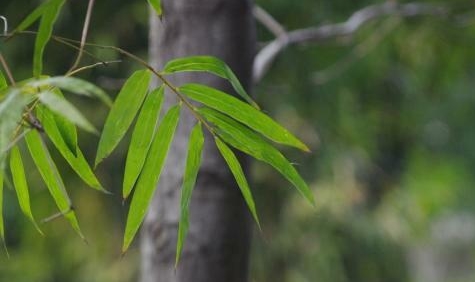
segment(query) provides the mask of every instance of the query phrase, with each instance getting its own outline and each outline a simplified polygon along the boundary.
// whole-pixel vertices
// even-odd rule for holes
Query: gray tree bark
[[[187,109],[183,109],[180,122],[157,191],[142,228],[141,249],[142,257],[141,282],[243,282],[247,281],[251,224],[250,215],[232,176],[216,148],[212,139],[207,135],[203,155],[203,162],[193,194],[190,209],[190,228],[178,268],[175,271],[175,250],[179,217],[179,200],[190,129],[197,122]],[[151,64],[160,70],[169,59],[193,55],[213,55],[227,62],[235,72],[245,87],[249,90],[251,82],[253,58],[255,54],[255,27],[251,12],[252,6],[251,0],[162,0],[164,16],[161,22],[155,15],[151,15],[150,48]],[[192,81],[212,86],[233,93],[227,81],[208,75],[193,73],[173,76],[172,81],[177,85]],[[176,102],[176,98],[168,92],[167,99],[168,106]]]

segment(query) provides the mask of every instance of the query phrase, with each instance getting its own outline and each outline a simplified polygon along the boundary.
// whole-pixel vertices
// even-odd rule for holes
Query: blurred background
[[[278,57],[269,73],[256,87],[253,94],[266,111],[302,138],[312,149],[312,155],[290,150],[284,152],[296,165],[313,190],[317,201],[317,209],[313,208],[268,166],[255,162],[252,170],[254,193],[263,228],[262,233],[255,231],[251,262],[251,282],[280,282],[376,282],[380,281],[451,282],[475,281],[475,168],[475,13],[475,4],[468,0],[420,1],[446,7],[450,13],[446,17],[424,16],[409,18],[385,17],[366,25],[351,37],[338,38],[324,43],[290,47]],[[126,209],[121,203],[120,192],[128,140],[124,140],[118,149],[97,171],[105,187],[116,193],[112,196],[104,195],[86,187],[52,148],[53,156],[58,162],[88,242],[84,243],[63,220],[59,219],[41,226],[46,236],[41,236],[21,213],[14,192],[6,188],[4,210],[7,247],[11,257],[0,253],[0,281],[96,281],[105,282],[136,281],[139,265],[137,244],[121,259],[120,252]],[[88,42],[121,47],[147,59],[147,8],[143,1],[105,0],[96,2]],[[256,1],[289,30],[344,21],[356,10],[382,1],[308,0]],[[17,80],[30,77],[34,36],[22,35],[14,38],[2,47]],[[126,59],[123,63],[110,65],[83,72],[81,76],[97,83],[114,96],[126,77],[138,66]],[[69,0],[64,8],[55,30],[56,35],[79,39],[88,1]],[[30,160],[27,165],[33,211],[38,221],[55,213],[56,208]],[[46,51],[45,73],[60,74],[69,69],[76,51],[51,41]],[[28,0],[1,0],[0,14],[7,17],[12,28],[41,2]],[[99,126],[107,114],[105,107],[95,101],[70,97]],[[80,141],[89,159],[93,158],[98,138],[81,131]],[[98,49],[89,50],[103,60],[124,59],[116,53]],[[263,43],[273,39],[271,33],[259,25],[259,40]]]

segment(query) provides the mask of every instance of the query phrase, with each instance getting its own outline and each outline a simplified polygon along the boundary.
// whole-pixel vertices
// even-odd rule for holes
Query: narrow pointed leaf
[[[49,86],[54,86],[69,92],[79,95],[90,97],[97,98],[110,107],[112,105],[112,101],[110,97],[100,88],[93,84],[87,81],[75,77],[59,76],[55,77],[49,77],[42,79],[31,81],[26,84],[34,88],[41,88]]]
[[[223,142],[219,138],[215,138],[216,144],[221,154],[225,160],[229,167],[237,183],[246,202],[253,217],[260,228],[260,225],[253,197],[246,178],[241,166],[237,158],[231,149]]]
[[[142,222],[149,205],[152,200],[154,192],[158,183],[163,166],[165,162],[172,139],[178,123],[180,111],[180,105],[175,105],[165,115],[162,120],[153,139],[148,156],[145,162],[143,170],[140,175],[136,185],[134,194],[131,202],[126,224],[124,239],[122,250],[123,253],[128,249]]]
[[[209,56],[193,56],[189,57],[179,58],[170,61],[166,64],[163,70],[165,74],[169,74],[179,72],[202,71],[208,72],[228,80],[231,84],[236,92],[250,104],[255,108],[259,109],[259,107],[247,93],[231,69],[226,63],[215,57]]]
[[[52,34],[53,26],[56,20],[60,10],[63,5],[65,0],[50,0],[48,4],[45,8],[42,14],[37,36],[36,36],[34,52],[33,63],[33,76],[38,77],[42,74],[43,64],[43,56],[44,50]]]
[[[39,93],[38,97],[41,103],[57,114],[62,116],[83,129],[89,132],[97,134],[98,132],[92,124],[69,102],[65,99],[59,96],[54,93],[49,91]]]
[[[189,228],[189,206],[191,199],[192,191],[195,185],[201,161],[204,138],[200,122],[191,131],[189,142],[188,150],[181,194],[181,198],[180,203],[181,211],[179,223],[177,244],[176,251],[176,260],[175,264],[177,265],[181,254],[183,245]]]
[[[29,99],[20,93],[19,89],[13,89],[7,92],[5,99],[0,102],[0,159],[5,158],[6,150],[10,143],[13,138],[14,132],[21,120],[24,107],[29,103]]]
[[[3,208],[3,196],[4,180],[3,182],[4,173],[3,169],[0,168],[0,235],[1,239],[3,242],[3,244],[5,244],[4,227]]]
[[[155,130],[159,116],[162,103],[164,99],[164,87],[162,86],[149,93],[144,103],[136,123],[129,148],[125,167],[123,187],[123,197],[124,199],[128,197],[143,167]]]
[[[158,16],[161,16],[162,14],[161,0],[148,0],[149,3],[153,8]]]
[[[134,73],[128,78],[116,99],[106,120],[100,140],[96,157],[95,164],[96,166],[113,151],[123,137],[130,126],[145,98],[150,83],[151,75],[148,70],[141,70]]]
[[[314,198],[312,192],[297,171],[287,159],[275,148],[270,144],[265,141],[262,137],[243,125],[216,111],[202,107],[199,112],[208,120],[218,128],[220,137],[227,143],[233,147],[257,159],[265,162],[272,166],[278,171],[290,182],[294,185],[297,189],[310,203],[314,205]]]
[[[76,126],[71,122],[65,118],[57,114],[53,114],[55,123],[61,136],[69,150],[76,156],[77,156],[79,148],[78,143],[78,139]]]
[[[16,192],[20,207],[22,211],[31,221],[39,232],[43,234],[36,222],[33,216],[31,209],[29,193],[27,182],[23,164],[18,146],[14,146],[11,151],[10,156],[10,167],[13,180],[14,187]]]
[[[74,153],[71,151],[61,133],[54,114],[50,111],[42,106],[37,107],[37,116],[41,123],[48,137],[52,142],[71,167],[86,184],[97,190],[108,193],[108,191],[104,189],[94,174],[87,161],[79,148],[76,147]]]
[[[286,129],[265,114],[249,105],[230,95],[213,88],[207,86],[196,84],[187,84],[180,87],[180,92],[181,92],[190,98],[227,115],[241,122],[275,142],[298,148],[305,151],[309,151],[308,147],[293,135]]]
[[[80,237],[84,239],[78,222],[70,200],[65,188],[63,181],[55,164],[51,157],[49,152],[40,135],[35,129],[26,134],[25,139],[27,146],[35,164],[51,195],[60,211],[69,222],[73,229],[77,232]]]
[[[49,1],[45,1],[31,12],[31,13],[27,15],[23,21],[15,28],[14,32],[19,32],[24,30],[28,28],[42,16],[46,8],[50,5]]]

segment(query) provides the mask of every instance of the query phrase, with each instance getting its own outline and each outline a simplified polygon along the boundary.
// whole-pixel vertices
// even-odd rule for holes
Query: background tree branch
[[[277,37],[275,39],[263,47],[256,55],[253,66],[253,78],[254,82],[259,82],[267,72],[277,56],[290,45],[306,43],[321,43],[338,37],[351,35],[355,33],[366,24],[377,19],[388,16],[410,17],[427,15],[443,17],[447,15],[447,10],[445,7],[429,4],[413,2],[415,3],[400,4],[392,1],[381,4],[370,5],[355,12],[343,23],[327,24],[315,27],[305,28],[286,32],[282,26],[260,7],[256,6],[254,9],[254,17],[273,33]]]

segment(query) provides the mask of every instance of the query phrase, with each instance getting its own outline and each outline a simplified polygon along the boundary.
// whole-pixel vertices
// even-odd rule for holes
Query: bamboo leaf
[[[130,126],[145,98],[150,83],[151,75],[148,70],[141,70],[134,73],[128,78],[116,99],[106,120],[101,137],[99,142],[98,151],[96,156],[95,165],[96,166],[106,157],[111,153],[123,137]]]
[[[57,114],[53,114],[54,122],[56,125],[59,131],[60,135],[64,141],[69,150],[76,156],[78,155],[79,146],[78,145],[78,139],[76,127],[74,124],[65,118]]]
[[[78,147],[75,148],[73,153],[68,146],[60,131],[55,115],[43,106],[39,106],[37,109],[37,116],[41,123],[47,135],[54,145],[71,167],[84,182],[91,187],[97,190],[108,193],[108,191],[104,189],[94,174],[87,161],[81,151]]]
[[[288,181],[292,183],[303,196],[313,205],[315,204],[313,194],[297,171],[287,159],[275,148],[270,144],[265,141],[262,137],[243,125],[220,113],[214,110],[206,108],[199,109],[199,111],[203,116],[217,127],[220,137],[227,143],[233,147],[257,159],[265,162],[271,165],[285,177]]]
[[[25,19],[15,28],[14,32],[19,32],[24,30],[28,28],[42,16],[46,8],[50,5],[50,1],[45,1],[31,12],[31,13],[27,15]]]
[[[0,168],[4,167],[3,166],[3,162],[6,157],[6,151],[9,146],[13,136],[15,130],[22,119],[22,115],[24,108],[28,103],[29,99],[20,93],[19,89],[13,89],[8,92],[4,100],[0,104]]]
[[[0,168],[0,236],[2,240],[4,245],[5,245],[4,227],[3,208],[3,196],[4,180],[3,182],[4,173],[3,169]]]
[[[237,158],[230,148],[222,141],[218,138],[215,138],[216,146],[217,144],[218,149],[228,165],[238,185],[245,200],[254,219],[260,228],[260,224],[257,213],[254,200],[246,178],[241,166]]]
[[[147,209],[150,204],[164,164],[179,119],[180,109],[180,105],[175,105],[166,113],[161,122],[153,139],[148,156],[147,156],[142,173],[140,175],[136,185],[134,194],[131,202],[126,224],[124,239],[122,250],[123,254],[127,250],[138,230],[144,218]]]
[[[54,93],[49,91],[39,93],[38,97],[41,103],[49,108],[50,110],[63,117],[85,130],[92,133],[98,134],[98,132],[92,124],[70,103],[65,99],[59,96]]]
[[[179,58],[170,61],[166,64],[163,70],[165,74],[168,74],[180,72],[188,72],[195,71],[208,72],[220,77],[228,80],[231,84],[236,92],[250,104],[255,108],[259,109],[259,107],[247,93],[231,69],[226,63],[215,57],[209,56],[193,56],[189,57]]]
[[[82,233],[70,200],[65,188],[63,181],[55,164],[50,155],[49,152],[40,135],[36,130],[33,130],[24,136],[30,153],[37,168],[56,204],[60,211],[69,222],[72,227],[83,240],[84,238]]]
[[[209,107],[219,111],[241,122],[275,142],[298,148],[305,151],[309,151],[308,147],[293,135],[286,129],[265,114],[249,105],[230,95],[213,88],[207,86],[196,84],[187,84],[182,86],[179,90],[188,97]]]
[[[60,10],[66,0],[50,0],[42,13],[41,19],[38,31],[35,42],[34,54],[33,61],[33,76],[38,77],[42,74],[43,64],[43,56],[44,50],[52,34],[53,26],[56,20]]]
[[[31,221],[37,230],[42,234],[43,234],[36,222],[34,218],[31,210],[29,192],[25,173],[23,164],[18,146],[14,146],[11,150],[10,157],[10,168],[13,180],[14,187],[16,192],[20,207],[22,211]]]
[[[161,16],[162,14],[161,0],[148,0],[149,3],[153,8],[158,16]]]
[[[112,102],[111,98],[100,88],[93,84],[87,81],[74,77],[60,76],[54,77],[49,77],[42,79],[31,81],[26,84],[29,86],[35,88],[42,88],[50,86],[54,86],[72,93],[89,97],[94,97],[100,99],[105,105],[111,106]]]
[[[126,199],[129,195],[143,167],[156,127],[164,97],[164,87],[162,86],[149,93],[144,103],[136,123],[129,148],[125,167],[123,187],[123,198]]]
[[[0,69],[0,91],[1,91],[7,88],[8,86],[8,84],[4,75],[3,74],[3,73]]]
[[[204,138],[200,122],[198,123],[191,132],[190,136],[185,170],[183,178],[183,183],[181,193],[181,198],[180,202],[181,212],[179,223],[177,244],[176,249],[176,260],[175,265],[177,265],[182,251],[183,246],[189,226],[189,206],[191,199],[192,191],[195,185],[201,161]]]

